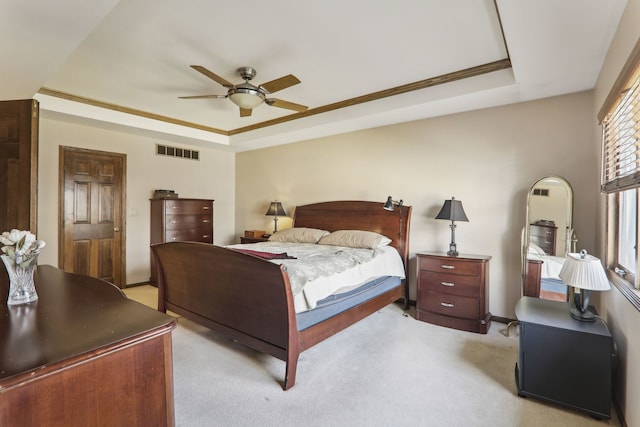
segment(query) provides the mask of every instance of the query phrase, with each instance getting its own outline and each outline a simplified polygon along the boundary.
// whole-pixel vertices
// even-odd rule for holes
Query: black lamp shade
[[[451,200],[445,200],[444,204],[435,219],[441,219],[453,221],[469,221],[464,211],[461,201],[456,200],[453,196]]]
[[[265,215],[268,216],[285,216],[287,215],[283,207],[281,202],[276,201],[272,202],[271,202],[269,207]]]

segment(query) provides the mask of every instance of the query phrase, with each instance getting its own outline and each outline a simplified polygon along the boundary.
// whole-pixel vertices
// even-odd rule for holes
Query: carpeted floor
[[[177,426],[390,426],[409,425],[432,426],[564,426],[620,426],[613,411],[613,420],[597,420],[575,411],[517,396],[514,374],[518,345],[517,333],[513,328],[509,338],[499,332],[505,325],[493,322],[488,335],[476,334],[440,327],[415,320],[412,311],[405,317],[400,306],[391,305],[303,353],[300,358],[296,386],[286,392],[280,387],[284,376],[284,362],[267,355],[256,352],[180,317],[173,338],[175,409]],[[125,290],[129,297],[155,307],[155,288],[144,286]]]

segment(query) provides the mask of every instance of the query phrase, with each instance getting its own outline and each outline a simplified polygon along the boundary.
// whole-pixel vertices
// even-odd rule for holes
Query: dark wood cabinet
[[[551,225],[531,224],[530,227],[529,239],[531,243],[533,243],[539,247],[548,255],[556,256],[556,241],[557,227]]]
[[[174,241],[191,241],[208,243],[213,244],[213,204],[214,200],[210,199],[165,198],[163,199],[151,199],[150,238],[150,244]],[[150,280],[151,284],[156,284],[156,266],[155,261],[151,255],[150,270]]]
[[[473,332],[486,333],[490,325],[489,300],[489,264],[490,256],[474,255],[467,255],[452,257],[438,253],[417,253],[417,292],[416,319],[439,325]]]
[[[518,394],[523,397],[532,397],[582,411],[599,418],[610,418],[612,386],[612,374],[616,361],[615,349],[612,337],[603,319],[596,318],[595,322],[581,322],[570,317],[570,303],[527,297],[522,297],[517,304],[515,312],[519,325],[519,357],[516,367],[516,379]]]
[[[37,235],[38,143],[38,128],[39,106],[38,101],[29,99],[28,100],[6,101],[0,102],[0,232],[13,229],[29,230]]]

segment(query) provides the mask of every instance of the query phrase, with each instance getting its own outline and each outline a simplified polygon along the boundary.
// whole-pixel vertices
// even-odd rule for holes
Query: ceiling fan
[[[214,98],[228,98],[240,108],[240,117],[252,116],[252,109],[263,103],[268,105],[292,110],[300,112],[306,111],[309,107],[275,98],[269,98],[268,95],[275,92],[300,83],[298,78],[290,74],[257,86],[248,82],[256,76],[256,70],[250,67],[242,67],[238,68],[238,72],[245,82],[235,85],[202,66],[196,65],[191,65],[192,68],[220,84],[229,90],[226,95],[207,95],[183,96],[178,98],[185,99]]]

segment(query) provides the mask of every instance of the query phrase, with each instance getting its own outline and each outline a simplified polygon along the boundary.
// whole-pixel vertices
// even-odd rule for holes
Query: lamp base
[[[452,241],[449,246],[449,250],[447,253],[448,256],[453,256],[455,257],[459,255],[455,241]]]
[[[588,310],[582,311],[575,307],[571,307],[570,312],[571,316],[573,319],[585,322],[594,322],[596,318],[596,317],[592,312]]]
[[[588,308],[590,300],[591,291],[587,289],[582,289],[580,294],[574,294],[574,300],[570,310],[572,318],[580,321],[587,322],[594,322],[596,317],[593,312],[589,311]]]

